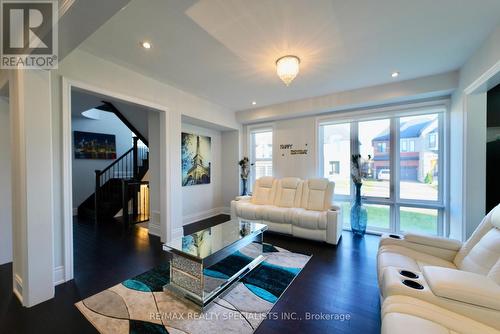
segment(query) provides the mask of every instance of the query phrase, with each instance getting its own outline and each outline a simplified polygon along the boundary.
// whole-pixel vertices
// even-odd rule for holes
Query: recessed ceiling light
[[[397,72],[394,72],[391,74],[392,78],[397,78],[398,77],[400,73],[396,71]]]
[[[256,105],[257,104],[255,100],[254,102],[253,100],[252,105]]]
[[[151,49],[152,45],[151,43],[147,41],[143,41],[141,44],[142,47],[146,49]]]

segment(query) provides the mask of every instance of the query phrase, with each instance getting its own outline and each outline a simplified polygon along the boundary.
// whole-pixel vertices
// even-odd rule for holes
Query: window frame
[[[449,236],[449,214],[448,210],[449,184],[449,99],[411,104],[368,110],[347,112],[335,116],[317,117],[316,122],[317,130],[317,152],[319,165],[316,169],[321,178],[324,174],[322,167],[323,134],[322,125],[351,123],[351,154],[359,154],[358,131],[360,122],[381,119],[390,119],[390,140],[388,148],[391,157],[390,166],[391,171],[390,186],[390,198],[363,196],[362,199],[365,204],[389,205],[390,219],[389,229],[370,227],[366,230],[370,233],[379,234],[389,232],[401,233],[400,208],[410,207],[430,209],[438,209],[437,236]],[[424,115],[427,114],[438,114],[437,151],[439,157],[438,170],[438,197],[436,201],[401,199],[399,192],[400,186],[395,182],[400,182],[399,178],[400,142],[399,134],[400,120],[403,117]],[[334,202],[352,202],[354,194],[354,186],[351,181],[351,196],[334,194]]]
[[[247,152],[249,160],[251,165],[250,170],[250,177],[248,181],[248,189],[251,194],[253,186],[255,182],[255,146],[253,143],[253,134],[257,133],[272,132],[272,151],[270,159],[258,159],[261,160],[271,161],[272,167],[272,175],[276,174],[275,173],[275,161],[274,161],[276,149],[274,123],[267,123],[265,124],[251,125],[247,127]]]

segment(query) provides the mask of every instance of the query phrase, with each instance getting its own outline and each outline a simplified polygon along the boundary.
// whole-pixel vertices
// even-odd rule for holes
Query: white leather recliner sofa
[[[409,334],[448,334],[452,333],[461,334],[499,334],[499,331],[491,327],[462,315],[450,311],[446,309],[418,299],[406,296],[397,295],[386,298],[383,304],[381,313],[382,323],[381,334],[398,334],[402,333]]]
[[[262,177],[255,182],[252,196],[240,196],[231,202],[231,218],[239,217],[244,219],[261,221],[268,226],[268,230],[291,235],[298,237],[326,242],[332,244],[337,244],[341,236],[342,230],[342,218],[340,208],[331,204],[334,190],[334,183],[324,179],[315,179],[303,180],[293,177],[278,179],[271,177]]]
[[[399,237],[384,235],[381,240],[377,258],[378,264],[378,275],[381,297],[385,304],[387,299],[396,296],[404,296],[416,299],[429,304],[434,308],[440,308],[500,331],[500,204],[486,216],[468,240],[464,243],[443,238],[419,235],[409,233]],[[386,333],[398,333],[390,330],[391,326],[385,325]]]

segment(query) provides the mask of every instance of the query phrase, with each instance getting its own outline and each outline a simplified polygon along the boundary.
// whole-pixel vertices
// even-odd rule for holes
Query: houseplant
[[[249,161],[248,157],[243,157],[243,159],[239,161],[239,165],[241,169],[241,174],[240,174],[242,182],[242,190],[241,194],[242,196],[246,196],[248,192],[248,188],[247,185],[248,181],[248,177],[250,173],[250,167],[251,165]]]
[[[367,210],[363,205],[361,199],[361,189],[363,182],[363,177],[364,167],[366,164],[362,159],[361,155],[357,154],[353,154],[351,158],[351,177],[353,182],[355,186],[355,198],[353,202],[351,207],[350,218],[351,227],[352,231],[355,236],[364,236],[366,231],[367,223]]]

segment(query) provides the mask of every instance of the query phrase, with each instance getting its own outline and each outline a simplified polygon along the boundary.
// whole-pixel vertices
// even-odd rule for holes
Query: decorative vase
[[[246,196],[248,191],[247,190],[247,179],[242,179],[242,189],[241,196]]]
[[[363,237],[365,233],[367,225],[367,212],[366,208],[362,205],[361,200],[361,188],[362,184],[360,183],[355,184],[356,191],[355,196],[355,200],[352,205],[350,215],[351,228],[354,235]]]

